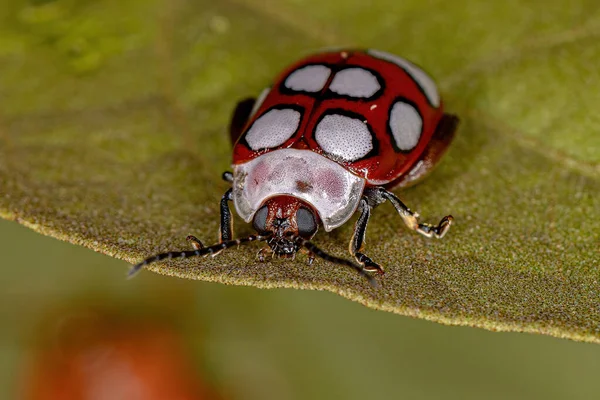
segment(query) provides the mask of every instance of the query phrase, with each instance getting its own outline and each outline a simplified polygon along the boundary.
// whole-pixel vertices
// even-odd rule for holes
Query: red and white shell
[[[248,222],[264,201],[276,195],[289,195],[297,197],[312,205],[319,215],[327,232],[345,223],[355,211],[366,186],[390,186],[413,167],[427,146],[443,114],[443,106],[435,83],[423,70],[403,58],[376,50],[358,51],[346,50],[318,54],[307,57],[284,71],[271,87],[264,90],[257,100],[246,128],[234,146],[233,157],[234,181],[234,204],[239,215]]]

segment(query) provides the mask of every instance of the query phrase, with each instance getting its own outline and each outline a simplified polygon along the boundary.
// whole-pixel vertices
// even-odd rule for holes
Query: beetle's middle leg
[[[426,223],[419,223],[418,220],[419,214],[413,212],[394,194],[382,188],[380,193],[383,198],[390,201],[408,227],[425,236],[430,238],[434,237],[440,239],[447,233],[453,221],[453,218],[450,214],[442,218],[438,225],[434,225]]]
[[[446,234],[450,227],[453,220],[451,215],[446,216],[440,221],[438,225],[434,225],[426,223],[420,223],[418,220],[419,214],[412,211],[395,195],[382,187],[366,188],[364,197],[366,197],[373,203],[380,204],[386,201],[390,201],[406,225],[411,229],[427,237],[432,238],[434,237],[440,239]]]

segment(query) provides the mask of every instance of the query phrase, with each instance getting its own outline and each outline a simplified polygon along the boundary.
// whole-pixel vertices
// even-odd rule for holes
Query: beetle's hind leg
[[[354,256],[357,262],[361,264],[366,271],[371,272],[376,272],[380,274],[384,273],[383,268],[362,252],[364,245],[367,225],[370,217],[371,210],[380,203],[374,198],[372,202],[367,196],[363,196],[359,205],[360,215],[355,224],[354,231],[349,248],[350,254]]]

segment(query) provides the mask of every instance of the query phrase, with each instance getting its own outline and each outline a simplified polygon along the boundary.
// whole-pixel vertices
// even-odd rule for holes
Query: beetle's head
[[[319,221],[318,215],[310,205],[296,197],[284,195],[280,195],[269,199],[258,209],[253,218],[253,227],[261,234],[270,234],[271,236],[268,243],[275,254],[282,256],[293,256],[299,249],[299,245],[295,238],[299,237],[309,240],[317,233]]]

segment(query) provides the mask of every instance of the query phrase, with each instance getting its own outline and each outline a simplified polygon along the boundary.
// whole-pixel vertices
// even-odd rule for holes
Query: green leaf
[[[599,228],[600,124],[600,69],[600,12],[598,2],[579,0],[571,4],[512,1],[505,2],[381,1],[366,10],[362,1],[277,1],[132,1],[128,2],[14,1],[0,10],[0,214],[40,232],[134,263],[159,251],[188,248],[185,237],[192,233],[207,243],[217,235],[219,198],[227,187],[219,173],[229,168],[230,150],[226,129],[230,112],[239,98],[257,94],[281,68],[299,57],[324,46],[374,47],[400,54],[426,67],[440,83],[448,109],[463,118],[458,136],[443,164],[425,182],[398,195],[431,223],[450,213],[457,221],[445,239],[436,242],[407,231],[389,206],[378,207],[369,226],[367,253],[386,267],[381,288],[375,289],[351,271],[321,261],[309,268],[302,258],[259,263],[251,246],[214,257],[151,265],[151,271],[180,277],[245,285],[329,290],[374,308],[446,323],[476,326],[496,330],[536,332],[578,340],[600,342]],[[353,229],[351,222],[329,234],[318,235],[314,241],[331,253],[343,256]],[[236,219],[240,236],[252,229]]]

